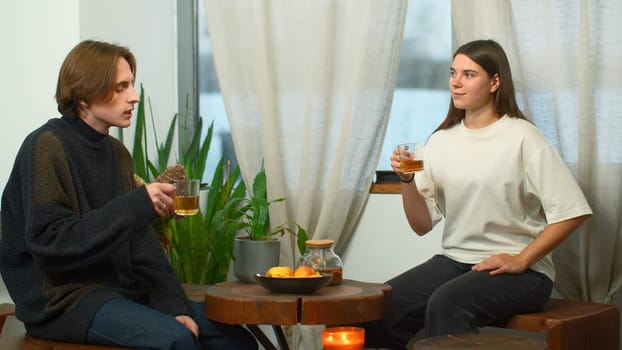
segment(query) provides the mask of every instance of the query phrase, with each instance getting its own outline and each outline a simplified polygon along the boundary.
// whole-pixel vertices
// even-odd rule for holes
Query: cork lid
[[[329,239],[319,239],[317,240],[308,240],[305,242],[306,246],[311,247],[329,247],[333,245],[334,241]]]

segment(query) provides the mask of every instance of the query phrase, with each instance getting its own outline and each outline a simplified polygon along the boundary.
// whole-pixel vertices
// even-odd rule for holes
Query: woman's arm
[[[539,235],[517,255],[501,254],[494,255],[484,260],[473,266],[472,271],[490,271],[491,276],[505,273],[514,274],[518,274],[527,270],[530,266],[550,252],[562,242],[591,215],[584,215],[563,221],[547,225]]]
[[[419,235],[424,235],[432,229],[432,223],[427,205],[424,198],[419,192],[413,178],[414,174],[406,174],[402,173],[397,150],[394,151],[391,157],[391,165],[395,173],[399,175],[402,180],[402,196],[403,208],[408,222],[411,228]]]

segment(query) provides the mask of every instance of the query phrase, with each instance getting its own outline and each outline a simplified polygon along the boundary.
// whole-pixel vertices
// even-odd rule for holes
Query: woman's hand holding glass
[[[423,159],[423,144],[416,142],[400,143],[394,151],[391,158],[391,164],[394,172],[396,172],[400,177],[402,181],[407,183],[413,181],[415,172],[423,170],[424,166]],[[403,176],[406,174],[414,174],[411,176]]]
[[[397,148],[393,150],[393,152],[390,159],[391,161],[391,165],[392,169],[400,178],[402,182],[411,182],[414,177],[414,174],[407,174],[403,172],[401,164],[399,152]]]

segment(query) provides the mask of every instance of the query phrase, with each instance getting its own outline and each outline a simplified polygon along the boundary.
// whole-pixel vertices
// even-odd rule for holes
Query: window
[[[410,0],[405,25],[397,82],[393,98],[392,108],[383,147],[377,167],[378,170],[390,170],[390,156],[398,143],[413,141],[424,141],[445,118],[450,98],[448,87],[449,68],[451,64],[452,46],[452,30],[450,4],[450,0]]]
[[[390,170],[389,158],[396,144],[405,141],[424,141],[445,117],[449,101],[448,82],[448,74],[451,61],[452,48],[450,0],[410,0],[405,26],[404,38],[396,87],[387,132],[378,165],[378,170]],[[214,120],[214,134],[207,169],[210,174],[223,154],[234,163],[235,157],[223,100],[219,90],[213,63],[211,44],[206,24],[203,2],[199,1],[197,6],[198,36],[198,63],[199,111],[206,124]]]

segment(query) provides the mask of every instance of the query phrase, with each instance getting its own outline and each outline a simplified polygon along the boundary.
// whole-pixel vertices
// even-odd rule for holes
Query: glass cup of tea
[[[194,179],[182,178],[180,179],[174,179],[173,184],[175,188],[175,195],[174,199],[175,205],[175,214],[182,216],[189,216],[197,214],[199,210],[199,201],[200,179]]]
[[[403,173],[413,173],[424,169],[423,154],[423,144],[418,142],[410,142],[408,143],[399,144],[397,148],[399,156],[401,169]]]

